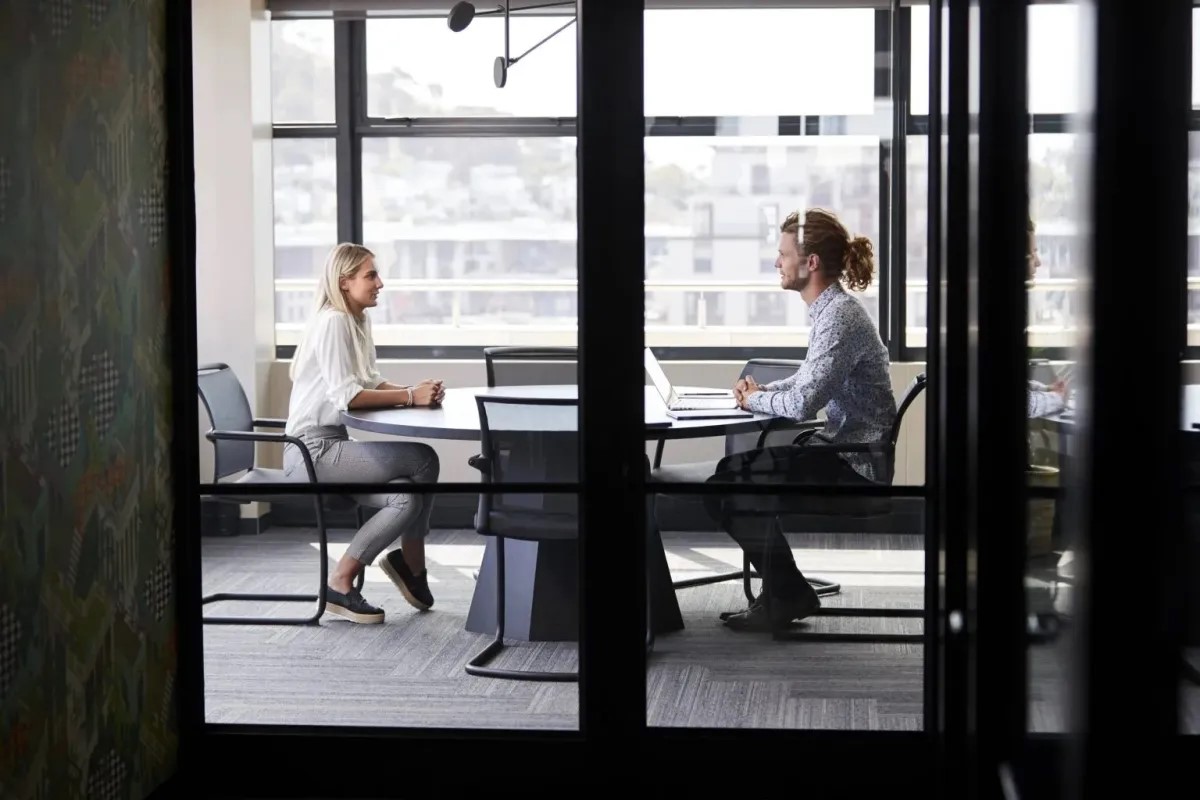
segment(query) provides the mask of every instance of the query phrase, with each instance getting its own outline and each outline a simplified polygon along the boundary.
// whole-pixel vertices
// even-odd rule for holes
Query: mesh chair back
[[[489,347],[484,349],[488,387],[553,384],[558,385],[577,385],[578,380],[577,359],[577,349],[573,347]]]
[[[510,482],[575,482],[579,473],[578,401],[573,399],[510,398],[478,396],[477,401],[481,426],[482,454],[488,461],[488,482],[495,484]],[[578,528],[578,497],[574,494],[520,494],[504,492],[500,490],[481,496],[475,526],[481,534],[533,540],[575,538]]]
[[[253,427],[253,416],[243,388],[234,372],[227,365],[218,363],[198,366],[198,392],[208,415],[213,429],[227,431],[251,431]],[[214,479],[220,480],[230,475],[254,468],[254,442],[219,440],[214,442]]]

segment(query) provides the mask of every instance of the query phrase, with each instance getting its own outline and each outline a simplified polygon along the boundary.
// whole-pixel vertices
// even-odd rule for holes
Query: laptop
[[[752,413],[739,408],[730,390],[720,391],[697,389],[688,394],[682,394],[672,385],[651,349],[647,347],[644,351],[644,366],[654,385],[666,405],[669,416],[675,419],[701,419],[735,417],[753,417]]]

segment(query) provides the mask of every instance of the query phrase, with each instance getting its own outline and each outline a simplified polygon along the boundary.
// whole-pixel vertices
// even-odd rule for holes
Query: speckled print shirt
[[[814,438],[834,443],[874,443],[887,439],[896,414],[896,407],[891,388],[889,358],[875,324],[862,304],[836,283],[825,289],[810,307],[811,330],[807,356],[797,372],[791,377],[765,385],[764,390],[749,397],[749,407],[756,411],[799,420],[812,420],[823,407],[827,413],[826,425]],[[866,453],[840,454],[857,473],[870,480],[877,480],[876,459]]]

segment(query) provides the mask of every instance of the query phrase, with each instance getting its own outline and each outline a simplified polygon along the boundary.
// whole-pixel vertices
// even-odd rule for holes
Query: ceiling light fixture
[[[505,0],[504,5],[484,11],[478,11],[473,3],[464,1],[455,4],[448,13],[447,22],[451,31],[460,32],[466,28],[476,16],[504,15],[504,55],[495,59],[493,71],[494,82],[497,88],[502,88],[506,85],[508,69],[534,50],[575,22],[577,17],[573,17],[566,23],[518,56],[509,57],[509,21],[511,13],[551,7],[571,6],[575,5],[575,1],[545,3],[530,5],[517,8],[510,8],[509,0]]]

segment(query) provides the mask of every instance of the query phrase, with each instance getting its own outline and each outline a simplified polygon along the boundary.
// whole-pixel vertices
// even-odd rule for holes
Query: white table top
[[[547,398],[576,399],[578,393],[575,385],[539,385],[533,386],[475,387],[447,388],[443,405],[438,408],[394,408],[367,410],[353,410],[342,413],[343,423],[349,428],[390,435],[436,439],[480,440],[480,426],[476,395],[521,398]],[[646,423],[645,436],[648,440],[697,438],[759,432],[765,423],[778,418],[757,413],[752,417],[741,417],[697,420],[674,420],[667,416],[665,404],[652,386],[645,386]],[[531,430],[540,430],[536,425],[531,425]]]

